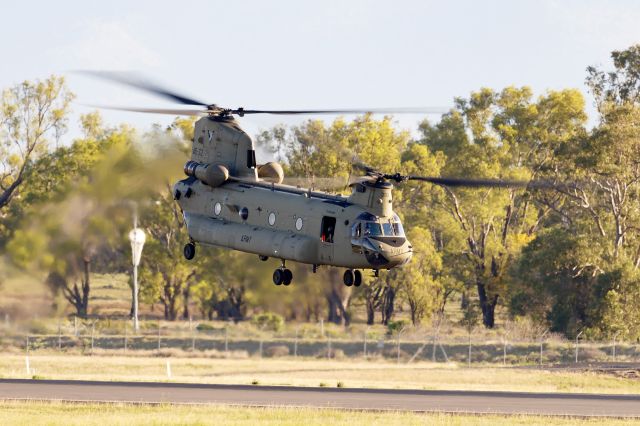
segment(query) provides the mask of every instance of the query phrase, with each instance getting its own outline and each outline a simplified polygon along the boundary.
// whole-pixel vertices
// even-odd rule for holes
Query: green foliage
[[[251,322],[255,325],[264,330],[268,330],[278,332],[282,330],[284,326],[284,319],[279,315],[275,313],[270,312],[266,312],[252,316]]]
[[[403,332],[407,327],[408,325],[407,321],[403,320],[398,320],[394,321],[390,321],[387,325],[387,333],[390,335],[396,335],[396,336]]]

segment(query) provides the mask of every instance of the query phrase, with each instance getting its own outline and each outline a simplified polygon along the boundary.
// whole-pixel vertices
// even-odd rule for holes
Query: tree
[[[456,99],[457,108],[445,117],[435,127],[425,122],[421,129],[424,136],[421,142],[436,152],[442,152],[447,158],[442,174],[458,176],[476,176],[512,179],[525,179],[534,178],[547,167],[554,150],[582,129],[585,119],[583,99],[578,91],[550,92],[533,103],[531,89],[508,88],[499,93],[486,89],[471,94],[469,99]],[[501,295],[505,295],[509,266],[517,257],[519,252],[533,237],[551,208],[547,206],[535,206],[529,192],[518,190],[474,189],[445,189],[447,197],[442,200],[441,207],[450,214],[464,237],[466,249],[461,253],[472,268],[485,327],[492,328],[495,323],[495,309]]]
[[[25,179],[25,174],[30,164],[47,152],[51,139],[58,141],[66,129],[69,105],[74,97],[67,89],[63,77],[50,76],[47,80],[31,82],[25,81],[3,92],[0,107],[0,163],[0,210],[8,205],[18,192]]]
[[[77,140],[70,148],[59,148],[52,153],[43,155],[34,165],[44,168],[42,174],[37,173],[30,178],[30,184],[23,191],[23,202],[19,204],[24,214],[20,222],[14,222],[19,226],[7,246],[13,260],[21,266],[46,272],[48,286],[55,291],[60,291],[81,317],[88,316],[91,271],[94,266],[101,268],[112,267],[122,218],[119,197],[113,186],[122,170],[128,168],[128,134],[115,133],[100,140]]]
[[[443,286],[439,278],[442,271],[442,261],[441,254],[436,251],[432,236],[429,231],[417,226],[413,226],[408,235],[413,247],[414,253],[412,262],[399,270],[397,279],[409,305],[412,324],[415,326],[420,324],[423,319],[427,318],[443,304],[443,300],[446,296]]]

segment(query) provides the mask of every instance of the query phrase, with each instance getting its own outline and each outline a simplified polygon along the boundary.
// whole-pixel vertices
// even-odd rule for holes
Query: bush
[[[287,346],[283,345],[275,345],[277,346],[272,346],[268,347],[265,351],[265,356],[270,357],[279,357],[288,356],[290,352],[289,348]]]
[[[275,313],[270,312],[266,312],[254,316],[252,319],[252,323],[258,327],[262,329],[267,329],[276,332],[278,332],[282,330],[284,326],[284,321],[283,317]]]
[[[344,351],[341,349],[337,349],[333,348],[328,352],[327,348],[320,350],[316,355],[316,357],[321,358],[344,359],[345,355]]]
[[[53,331],[49,328],[49,324],[45,321],[41,320],[32,320],[28,325],[28,332],[33,334],[42,335],[49,334]]]
[[[390,321],[387,325],[387,331],[388,335],[393,336],[391,335],[396,335],[407,327],[408,323],[404,320],[399,320],[397,321]]]
[[[215,327],[209,324],[205,323],[200,323],[196,326],[196,330],[201,331],[214,331],[215,329]]]

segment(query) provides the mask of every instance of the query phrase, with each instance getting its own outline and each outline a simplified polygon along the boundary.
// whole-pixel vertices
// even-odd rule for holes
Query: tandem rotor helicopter
[[[280,115],[305,114],[402,113],[445,113],[442,109],[420,108],[281,110],[230,109],[199,101],[124,74],[101,72],[82,72],[89,75],[134,87],[196,109],[106,108],[137,112],[201,116],[195,125],[191,156],[184,167],[186,177],[173,185],[173,197],[180,206],[190,239],[184,246],[184,257],[190,261],[196,254],[196,244],[222,247],[258,255],[260,260],[265,261],[270,257],[281,260],[281,266],[272,273],[275,285],[290,285],[294,275],[286,266],[286,260],[312,265],[314,273],[320,265],[344,268],[343,282],[347,286],[359,286],[362,281],[362,270],[373,270],[376,276],[382,268],[387,270],[407,264],[412,256],[412,246],[406,237],[400,218],[393,210],[392,199],[393,185],[412,180],[453,187],[528,187],[532,182],[485,179],[448,178],[384,173],[363,165],[355,165],[365,173],[363,177],[350,184],[352,192],[347,197],[282,184],[284,176],[283,169],[277,162],[257,163],[253,139],[241,128],[234,117],[252,114],[275,114]]]

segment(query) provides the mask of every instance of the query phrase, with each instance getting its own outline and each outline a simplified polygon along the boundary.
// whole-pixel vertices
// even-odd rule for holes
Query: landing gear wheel
[[[283,272],[284,277],[283,278],[283,284],[286,286],[290,285],[292,281],[293,277],[293,276],[292,272],[288,269],[284,269]]]
[[[262,261],[266,261],[270,258],[268,256],[260,255],[259,254],[259,259]]]
[[[281,269],[276,269],[273,274],[273,280],[274,284],[279,286],[279,285],[283,284],[285,276],[284,275],[284,271]]]
[[[359,270],[355,270],[354,273],[354,285],[355,287],[359,287],[362,283],[362,275],[360,271]]]
[[[194,243],[187,243],[184,247],[183,252],[185,259],[190,260],[192,260],[195,256],[196,251]]]
[[[349,287],[353,285],[355,280],[355,279],[354,271],[350,269],[347,270],[346,270],[343,276],[343,281],[345,285]]]

